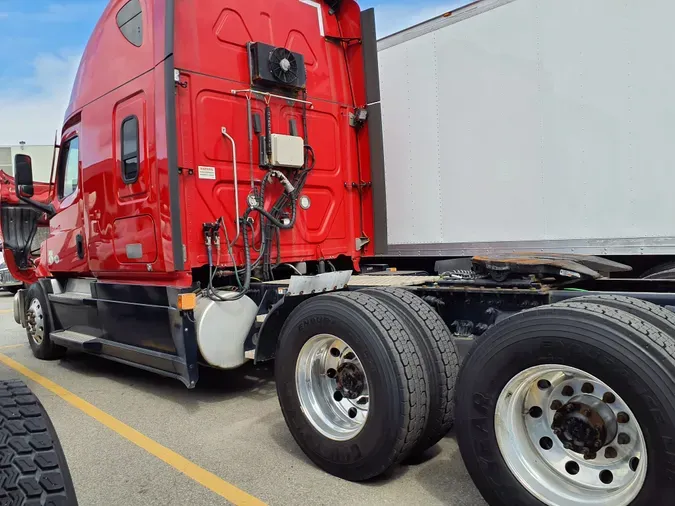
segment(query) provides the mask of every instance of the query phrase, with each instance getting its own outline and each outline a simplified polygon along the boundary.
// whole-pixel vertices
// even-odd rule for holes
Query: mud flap
[[[25,270],[30,268],[30,254],[33,249],[39,247],[35,243],[39,222],[41,217],[44,213],[35,209],[25,206],[3,206],[0,212],[2,227],[2,232],[4,243],[3,248],[13,254],[14,260],[17,266],[21,270]]]

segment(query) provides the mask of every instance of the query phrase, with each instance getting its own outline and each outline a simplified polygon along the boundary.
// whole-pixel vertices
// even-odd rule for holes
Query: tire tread
[[[402,392],[401,401],[408,418],[406,425],[398,429],[397,445],[391,457],[391,461],[377,474],[380,474],[393,465],[405,458],[419,441],[426,426],[428,413],[428,392],[420,353],[406,330],[389,308],[374,297],[363,293],[353,292],[339,292],[328,296],[340,297],[350,301],[367,312],[371,318],[375,319],[383,330],[383,342],[390,351],[390,355],[396,359],[401,378],[405,378],[406,389]]]
[[[580,301],[582,302],[570,302],[563,305],[567,307],[581,309],[594,313],[599,314],[628,325],[637,332],[641,334],[653,343],[661,348],[675,361],[675,340],[670,336],[654,325],[638,317],[623,310],[612,307],[594,303]]]
[[[417,346],[426,348],[428,360],[433,362],[427,365],[431,369],[430,374],[431,381],[436,384],[429,385],[430,399],[430,411],[426,429],[418,445],[412,453],[422,452],[434,445],[444,437],[452,427],[454,420],[454,403],[455,385],[459,369],[459,358],[457,350],[446,324],[434,309],[416,294],[402,288],[387,287],[382,288],[362,290],[366,293],[380,294],[384,300],[388,298],[395,298],[398,303],[395,309],[406,310],[407,314],[417,322],[418,327],[424,330],[424,334],[419,337],[424,341]]]
[[[67,464],[52,424],[38,399],[22,381],[18,380],[0,381],[0,397],[3,401],[0,410],[0,480],[2,484],[0,490],[0,504],[42,504],[75,506],[77,502]]]
[[[554,305],[568,305],[571,303],[588,303],[604,305],[625,311],[652,324],[670,336],[675,340],[675,313],[663,307],[645,300],[624,296],[608,294],[582,296],[569,299],[557,303]]]

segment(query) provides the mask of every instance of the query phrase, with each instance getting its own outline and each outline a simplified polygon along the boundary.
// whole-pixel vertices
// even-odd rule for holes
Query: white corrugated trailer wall
[[[378,48],[382,102],[389,254],[460,255],[521,249],[602,254],[675,254],[675,49],[675,3],[670,0],[485,0],[379,41]]]

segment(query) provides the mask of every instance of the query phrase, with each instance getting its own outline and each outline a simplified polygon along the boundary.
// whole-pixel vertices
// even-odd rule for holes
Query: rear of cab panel
[[[353,0],[343,1],[336,15],[326,3],[307,0],[242,0],[227,2],[212,0],[186,0],[176,3],[175,64],[179,72],[177,95],[179,166],[194,169],[182,176],[183,200],[190,209],[186,232],[189,266],[196,267],[206,263],[202,224],[223,217],[231,240],[236,234],[233,148],[222,132],[223,127],[235,142],[239,207],[242,214],[251,190],[251,179],[259,185],[266,172],[260,167],[258,139],[254,131],[250,142],[247,98],[251,97],[252,116],[257,116],[265,126],[265,98],[245,91],[252,88],[248,45],[257,43],[288,50],[303,56],[306,86],[286,95],[312,103],[306,109],[307,127],[304,131],[302,104],[272,97],[269,101],[272,119],[272,134],[304,136],[316,155],[316,164],[303,191],[311,207],[299,210],[295,228],[281,233],[281,250],[284,262],[336,257],[341,254],[357,258],[369,250],[358,251],[355,238],[371,235],[372,220],[368,202],[362,203],[363,196],[351,185],[368,177],[368,164],[357,157],[357,130],[350,126],[349,115],[357,105],[364,105],[361,49],[358,43],[330,41],[329,37],[358,37],[360,10]],[[243,250],[240,242],[234,251],[236,262],[243,263]],[[270,190],[268,203],[275,200],[281,187]]]

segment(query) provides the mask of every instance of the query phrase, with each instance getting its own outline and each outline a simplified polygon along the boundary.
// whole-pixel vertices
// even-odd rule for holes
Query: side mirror
[[[33,196],[34,192],[32,168],[32,161],[30,155],[18,154],[15,157],[15,183],[17,196],[21,196],[29,198]]]

